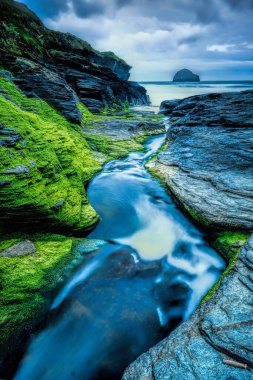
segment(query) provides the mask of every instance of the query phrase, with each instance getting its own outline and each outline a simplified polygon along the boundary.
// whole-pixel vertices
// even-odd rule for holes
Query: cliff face
[[[42,23],[39,18],[24,5],[10,0],[3,0],[0,4],[0,39],[1,47],[0,52],[1,56],[0,65],[14,74],[14,81],[28,96],[39,96],[62,113],[69,121],[80,123],[81,119],[81,114],[78,108],[78,103],[81,102],[94,112],[99,112],[107,105],[111,106],[115,104],[124,105],[126,102],[130,104],[147,104],[149,100],[145,89],[134,82],[128,82],[130,67],[126,62],[110,52],[101,53],[92,48],[88,43],[70,34],[48,30]]]

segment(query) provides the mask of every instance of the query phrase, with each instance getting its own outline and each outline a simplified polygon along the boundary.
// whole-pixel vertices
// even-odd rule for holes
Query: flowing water
[[[206,242],[202,234],[181,212],[161,185],[149,175],[143,164],[158,150],[165,138],[164,134],[149,139],[146,145],[146,152],[132,152],[126,159],[113,161],[105,165],[104,169],[90,184],[88,190],[89,200],[101,217],[100,222],[89,237],[108,240],[108,244],[99,250],[87,256],[70,280],[60,292],[52,304],[51,316],[47,327],[33,339],[15,377],[18,380],[35,380],[76,379],[89,380],[120,379],[125,367],[138,356],[163,338],[181,322],[190,316],[210,287],[216,282],[224,268],[224,262]]]

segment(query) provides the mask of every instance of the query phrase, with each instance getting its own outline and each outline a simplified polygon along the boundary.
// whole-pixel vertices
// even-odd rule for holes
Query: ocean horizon
[[[212,93],[232,92],[237,91],[243,91],[253,89],[253,80],[247,80],[235,81],[229,80],[231,81],[212,81],[190,82],[183,82],[161,81],[141,81],[139,82],[147,91],[153,106],[159,106],[163,100],[182,99],[191,96]]]

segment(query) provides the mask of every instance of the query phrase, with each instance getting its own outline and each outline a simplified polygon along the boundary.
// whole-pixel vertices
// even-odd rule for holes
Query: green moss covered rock
[[[12,228],[19,226],[36,228],[36,224],[45,224],[78,231],[88,229],[97,221],[98,217],[90,205],[85,192],[84,185],[101,167],[87,142],[82,136],[78,126],[73,126],[43,101],[39,99],[29,99],[22,95],[6,78],[0,77],[0,86],[2,93],[0,97],[0,130],[1,146],[0,181],[1,222],[2,226]]]
[[[240,231],[241,232],[233,231],[224,231],[219,233],[212,238],[211,239],[211,243],[214,248],[222,255],[227,264],[227,266],[225,270],[221,276],[218,281],[209,291],[203,299],[202,302],[207,301],[210,297],[214,295],[220,286],[224,277],[228,275],[236,263],[241,249],[249,238],[251,234],[250,232],[246,232]]]

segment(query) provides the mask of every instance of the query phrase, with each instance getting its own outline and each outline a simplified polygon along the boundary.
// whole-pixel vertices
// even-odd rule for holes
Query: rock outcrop
[[[252,314],[253,292],[253,234],[244,246],[242,241],[253,231],[252,193],[253,175],[252,166],[253,156],[252,147],[253,125],[253,91],[247,91],[240,93],[214,94],[196,96],[181,100],[162,102],[161,112],[170,116],[170,126],[168,132],[168,145],[149,166],[155,173],[160,175],[180,202],[201,225],[208,226],[210,232],[219,231],[219,237],[214,244],[224,255],[229,264],[218,284],[212,289],[191,318],[176,329],[171,335],[137,359],[125,372],[122,380],[207,379],[230,379],[247,380],[252,378],[253,359],[252,342],[253,321]],[[239,254],[236,251],[243,245]]]
[[[239,93],[214,94],[195,96],[183,100],[162,102],[162,113],[170,115],[171,125],[168,132],[169,145],[167,149],[159,154],[154,166],[163,173],[168,186],[189,212],[199,216],[204,223],[219,228],[253,230],[253,175],[252,166],[253,156],[252,147],[253,125],[253,91],[247,91]]]
[[[64,33],[48,30],[42,23],[38,17],[23,4],[10,0],[2,0],[0,6],[0,41],[1,45],[0,54],[0,65],[14,74],[16,84],[29,96],[39,96],[63,114],[70,122],[81,123],[81,114],[77,104],[81,102],[94,112],[99,112],[107,105],[112,106],[116,104],[123,105],[127,103],[132,105],[149,103],[149,99],[144,88],[136,83],[128,81],[130,67],[126,62],[110,52],[101,53],[92,48],[88,43],[68,33]]]
[[[245,380],[252,379],[253,357],[252,343],[253,337],[253,320],[252,313],[253,291],[253,234],[241,251],[238,261],[229,274],[224,279],[217,293],[199,308],[192,317],[178,328],[167,338],[144,354],[126,370],[122,380],[154,380],[177,379],[190,380],[201,379],[212,380],[216,378],[220,380],[226,380],[230,379]],[[232,361],[234,365],[227,364],[227,360]]]
[[[173,82],[199,82],[200,80],[199,75],[194,74],[193,72],[187,69],[182,69],[175,74],[173,78]]]
[[[46,103],[39,98],[26,97],[13,82],[10,74],[0,69],[0,144],[1,148],[0,173],[0,210],[1,214],[0,229],[13,231],[17,229],[34,230],[59,231],[69,233],[87,232],[98,221],[98,217],[88,201],[84,185],[102,168],[103,163],[109,160],[127,155],[130,151],[143,148],[134,138],[165,131],[164,126],[150,117],[136,117],[134,113],[129,112],[125,115],[106,117],[101,115],[95,116],[84,106],[79,106],[83,129],[69,122]]]

